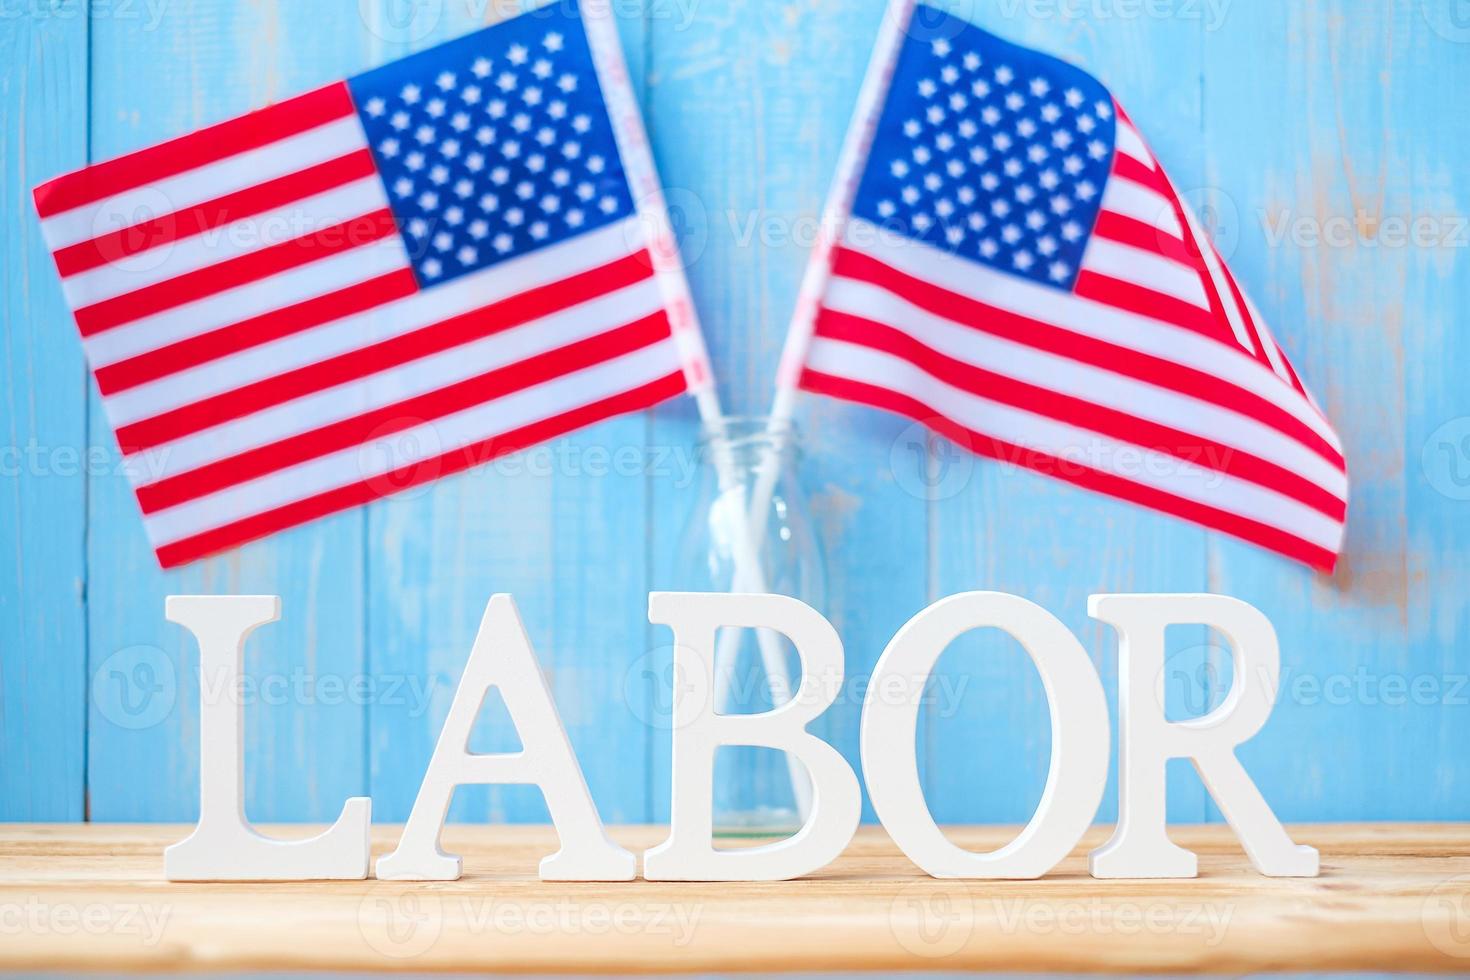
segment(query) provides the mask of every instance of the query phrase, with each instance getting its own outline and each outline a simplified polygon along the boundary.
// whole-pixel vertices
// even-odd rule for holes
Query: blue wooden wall
[[[668,643],[643,617],[648,588],[678,586],[675,552],[692,494],[678,466],[607,476],[574,451],[646,446],[687,460],[696,432],[687,404],[613,422],[576,435],[544,466],[502,465],[324,521],[168,575],[156,569],[30,210],[28,188],[51,175],[189,130],[451,37],[514,8],[488,0],[91,0],[0,0],[0,464],[0,819],[189,820],[196,810],[198,682],[193,646],[162,615],[168,593],[269,591],[284,596],[285,619],[251,641],[258,689],[247,691],[248,807],[253,819],[331,819],[347,795],[372,794],[378,819],[405,817],[489,593],[515,592],[605,820],[632,823],[666,818],[668,743],[650,685]],[[1006,36],[1069,56],[1107,81],[1216,229],[1227,254],[1344,434],[1355,482],[1347,556],[1335,578],[1320,577],[1229,540],[993,464],[953,458],[896,418],[831,402],[804,406],[805,467],[828,560],[828,613],[845,637],[851,673],[865,675],[894,630],[932,598],[977,587],[1010,590],[1042,602],[1080,633],[1115,690],[1114,639],[1084,614],[1093,591],[1214,590],[1240,595],[1268,612],[1282,637],[1285,684],[1273,721],[1243,754],[1284,819],[1470,819],[1470,390],[1466,390],[1470,179],[1470,25],[1458,0],[951,0],[951,8]],[[757,413],[767,404],[777,355],[814,224],[882,11],[881,0],[616,0],[623,39],[676,216],[727,409]],[[1047,763],[1046,705],[1033,669],[1011,644],[974,636],[948,651],[920,741],[932,806],[945,821],[1022,820],[1036,803]],[[1169,704],[1179,715],[1202,712],[1230,681],[1203,630],[1170,634]],[[537,820],[545,811],[532,790],[480,788],[456,796],[456,819]],[[1193,774],[1180,769],[1170,789],[1177,819],[1218,819]],[[860,705],[848,699],[822,721],[825,734],[854,756]],[[488,717],[477,741],[486,748],[511,742],[504,723]]]

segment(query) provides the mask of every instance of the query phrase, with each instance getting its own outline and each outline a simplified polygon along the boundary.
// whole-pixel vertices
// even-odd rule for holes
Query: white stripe
[[[367,146],[365,133],[357,116],[352,114],[294,136],[117,194],[110,198],[80,206],[42,221],[43,236],[52,251],[133,226],[141,220],[167,215],[300,171]]]
[[[1156,162],[1139,133],[1126,121],[1119,117],[1116,127],[1115,144],[1117,152],[1127,155],[1151,170],[1158,170]]]
[[[1285,531],[1334,553],[1338,551],[1343,525],[1294,500],[1265,487],[1087,430],[1026,412],[949,386],[904,360],[871,349],[817,337],[808,360],[812,369],[908,395],[965,428],[1026,449],[1046,453],[1063,461],[1107,473]]]
[[[666,341],[405,431],[381,442],[348,448],[150,515],[144,520],[151,540],[157,547],[336,488],[354,484],[416,461],[437,456],[639,387],[682,369],[674,342]]]
[[[383,407],[438,390],[600,334],[652,314],[661,308],[661,293],[650,279],[538,320],[341,384],[181,437],[150,449],[165,464],[158,478],[169,477]]]
[[[1156,253],[1094,235],[1087,246],[1082,263],[1086,270],[1145,287],[1208,311],[1209,301],[1197,270]]]
[[[1155,228],[1172,237],[1182,241],[1184,236],[1173,207],[1168,200],[1154,190],[1129,179],[1115,174],[1109,178],[1100,205],[1102,211],[1111,212],[1128,217]]]
[[[1284,355],[1275,339],[1272,331],[1249,296],[1242,287],[1241,293],[1246,307],[1246,311],[1255,325],[1268,359],[1277,375],[1288,384],[1292,384],[1291,375],[1287,368]]]
[[[831,309],[889,325],[943,354],[1023,382],[1179,430],[1267,460],[1314,483],[1345,501],[1348,481],[1341,471],[1275,428],[1215,404],[1094,366],[991,335],[934,315],[877,286],[856,280],[835,278],[824,305]]]
[[[173,242],[129,256],[63,280],[63,287],[72,309],[78,309],[166,281],[172,278],[316,233],[389,207],[380,178],[372,175],[328,191]]]
[[[902,272],[955,293],[1024,316],[1212,374],[1262,398],[1295,417],[1340,452],[1341,444],[1329,424],[1265,365],[1238,348],[1165,323],[1004,274],[913,240],[900,240],[858,219],[849,221],[845,244]]]
[[[1203,259],[1205,267],[1213,283],[1228,322],[1237,341],[1247,352],[1254,354],[1257,349],[1238,308],[1211,241],[1200,226],[1188,202],[1180,199],[1180,205],[1191,235]]]
[[[84,348],[94,370],[110,364],[341,289],[393,271],[410,267],[400,236],[390,235],[380,241],[331,256],[98,333],[84,339]]]
[[[344,288],[410,265],[400,237],[392,234],[379,243],[346,252],[174,309],[93,335],[83,343],[94,369]],[[520,280],[521,285],[553,281],[601,265],[642,247],[642,229],[636,216],[549,248],[541,249],[494,267],[497,275]],[[568,249],[578,265],[569,266]],[[449,288],[448,284],[425,292],[432,293]]]

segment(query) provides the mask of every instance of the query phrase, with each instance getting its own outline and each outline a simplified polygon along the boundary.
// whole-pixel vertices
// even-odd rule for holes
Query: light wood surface
[[[898,853],[881,829],[865,827],[842,860],[810,879],[781,883],[674,884],[640,881],[616,884],[541,883],[535,873],[539,858],[555,849],[554,834],[546,827],[449,827],[444,846],[464,856],[465,876],[457,882],[171,884],[161,880],[161,850],[187,831],[179,826],[11,825],[0,831],[0,971],[29,969],[189,971],[291,969],[432,971],[649,972],[978,969],[1091,971],[1432,970],[1470,973],[1470,825],[1350,825],[1298,827],[1295,836],[1322,849],[1323,875],[1315,880],[1267,879],[1253,872],[1228,830],[1218,826],[1178,828],[1175,839],[1200,853],[1201,876],[1193,881],[1103,882],[1086,876],[1084,855],[1106,832],[1100,827],[1054,874],[1035,882],[960,882],[929,879]],[[969,848],[991,848],[1009,838],[1006,828],[956,828],[951,837]],[[662,828],[620,828],[613,836],[639,850],[663,838]],[[375,832],[375,853],[396,841],[396,827]]]

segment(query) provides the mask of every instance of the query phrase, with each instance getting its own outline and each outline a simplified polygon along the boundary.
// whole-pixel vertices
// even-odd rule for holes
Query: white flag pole
[[[831,277],[833,252],[842,237],[903,42],[908,35],[917,0],[890,0],[837,164],[813,252],[806,268],[782,353],[768,431],[776,438],[792,424],[799,390],[798,384],[814,334],[816,317]],[[760,468],[752,496],[746,525],[754,548],[764,539],[769,511],[780,471],[780,460],[772,456]],[[727,632],[720,635],[716,663],[723,663],[735,655],[734,641]],[[717,696],[722,704],[729,694],[721,690]],[[733,683],[732,679],[721,676],[723,683]],[[759,561],[758,551],[751,560]]]
[[[695,312],[646,133],[607,0],[582,0],[583,17],[599,80],[603,90],[618,148],[639,214],[639,224],[650,255],[691,392],[704,426],[713,433],[724,419],[697,316]],[[767,591],[756,535],[749,526],[749,508],[735,507],[735,592],[762,593]],[[780,638],[771,631],[757,629],[757,639],[773,700],[780,704],[795,693]],[[811,810],[812,790],[808,775],[796,756],[786,755],[793,796],[803,823]],[[730,646],[717,661],[718,706],[726,705],[733,682],[735,649]],[[739,486],[729,455],[717,453],[713,461],[722,493]],[[727,639],[734,631],[726,630],[720,635]]]

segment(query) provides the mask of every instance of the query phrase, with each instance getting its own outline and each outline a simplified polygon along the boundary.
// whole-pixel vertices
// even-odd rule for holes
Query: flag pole
[[[687,382],[703,425],[712,433],[725,421],[697,316],[694,309],[663,194],[608,0],[582,0],[584,24],[628,181],[635,193],[635,203],[656,278],[665,301],[672,335],[679,348]],[[755,533],[749,525],[749,508],[735,507],[735,592],[765,593],[767,589]],[[795,693],[780,638],[770,630],[756,629],[757,640],[773,701],[786,701]],[[812,809],[812,788],[808,774],[796,756],[786,754],[788,773],[795,803],[803,824]],[[723,655],[716,658],[716,710],[727,704],[733,684],[735,648],[722,644]],[[720,489],[725,493],[740,486],[729,455],[718,452],[713,460]],[[727,629],[722,638],[739,632]]]
[[[776,389],[768,420],[768,432],[775,438],[792,425],[799,391],[799,382],[815,330],[817,313],[831,277],[833,253],[844,231],[900,51],[911,24],[917,0],[890,0],[839,156],[813,252],[806,267],[779,364]],[[779,443],[759,469],[751,497],[749,516],[745,522],[754,549],[764,538],[769,511],[780,471]],[[716,656],[717,663],[735,655],[734,641],[727,633],[721,635]],[[721,690],[717,695],[722,703],[728,693]],[[758,549],[751,559],[759,561]]]

